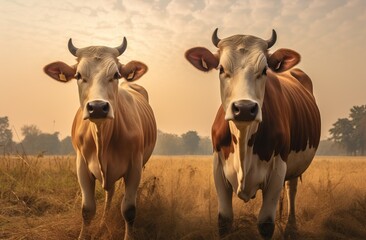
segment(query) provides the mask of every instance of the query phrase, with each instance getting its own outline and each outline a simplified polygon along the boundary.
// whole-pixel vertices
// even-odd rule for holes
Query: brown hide
[[[293,69],[285,73],[277,74],[271,71],[267,71],[268,77],[266,82],[264,100],[262,108],[263,121],[259,124],[258,131],[252,135],[248,142],[248,146],[253,146],[253,153],[258,155],[261,160],[269,161],[272,155],[276,155],[280,154],[281,158],[286,161],[289,153],[292,151],[300,151],[305,150],[307,146],[318,148],[320,137],[320,114],[314,98],[312,94],[312,83],[310,78],[299,69]],[[224,118],[224,111],[221,105],[212,127],[212,135],[213,147],[215,151],[220,151],[222,148],[226,159],[229,155],[233,144],[228,122]]]
[[[218,152],[222,149],[224,153],[225,158],[228,158],[229,154],[234,151],[232,140],[232,136],[230,131],[229,124],[224,118],[225,114],[224,110],[222,106],[220,106],[213,124],[211,133],[212,137],[213,150]]]
[[[88,120],[83,120],[81,108],[77,111],[72,128],[72,136],[74,148],[80,151],[94,177],[98,176],[98,170],[101,171],[103,188],[107,189],[116,181],[127,173],[128,169],[134,166],[139,167],[146,163],[153,150],[157,135],[155,119],[151,108],[148,103],[146,90],[139,85],[127,83],[122,83],[123,87],[119,87],[118,98],[114,119],[108,119],[103,122],[100,127],[101,138],[98,143],[101,143],[99,156],[97,156],[96,143],[96,126]],[[143,156],[143,163],[135,162],[138,156]]]

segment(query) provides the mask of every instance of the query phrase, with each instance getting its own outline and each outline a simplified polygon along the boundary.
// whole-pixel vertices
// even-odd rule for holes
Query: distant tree
[[[67,155],[71,154],[75,154],[75,153],[74,149],[72,145],[72,141],[70,136],[67,136],[67,137],[62,140],[61,139],[60,146],[60,154]]]
[[[211,155],[213,152],[212,142],[210,138],[208,137],[202,137],[204,138],[200,138],[199,146],[199,150],[198,154],[205,155]]]
[[[12,132],[9,128],[9,121],[7,116],[3,116],[5,117],[0,117],[0,149],[2,148],[4,154],[12,151],[12,147],[13,143],[12,138]]]
[[[21,144],[23,149],[24,149],[26,154],[38,154],[41,150],[39,149],[39,145],[37,139],[40,134],[41,134],[41,130],[35,125],[23,125],[25,126],[21,127],[21,132],[23,136],[23,139],[20,144]]]
[[[348,118],[340,118],[342,119],[338,119],[333,125],[333,129],[332,127],[329,131],[331,135],[329,139],[341,144],[346,150],[349,155],[354,155],[356,150],[356,147],[354,137],[354,131],[352,123]]]
[[[183,147],[184,149],[186,154],[197,154],[198,152],[200,140],[200,137],[199,137],[197,132],[195,131],[189,131],[186,133],[182,134],[181,139],[182,137]]]
[[[351,110],[350,116],[351,120],[354,130],[353,136],[356,147],[359,151],[361,155],[365,155],[366,141],[366,105],[362,105],[360,106],[354,106]]]
[[[183,153],[182,148],[182,143],[181,139],[178,135],[174,134],[165,133],[159,130],[158,129],[157,140],[156,145],[154,150],[154,154],[159,155],[179,155]]]
[[[351,108],[349,118],[341,118],[336,121],[333,126],[329,131],[331,135],[329,139],[341,144],[346,150],[348,154],[355,155],[359,154],[364,155],[366,148],[366,105],[359,106],[355,106]]]
[[[60,141],[58,137],[59,133],[57,132],[52,134],[48,133],[42,133],[38,127],[34,125],[26,125],[21,128],[22,134],[24,137],[20,144],[21,144],[27,154],[47,154],[49,155],[60,154]]]
[[[41,152],[43,152],[47,154],[52,155],[60,154],[60,141],[58,136],[59,134],[59,132],[54,132],[53,134],[47,133],[41,133],[36,139],[38,153]]]
[[[41,130],[35,125],[25,125],[21,128],[21,132],[24,138],[32,136],[34,137],[37,136],[41,134]]]
[[[158,129],[157,140],[154,151],[154,155],[188,155],[186,154],[205,155],[212,154],[212,146],[210,138],[206,137],[201,138],[196,131],[189,131],[179,136],[175,134],[165,133],[159,130]]]

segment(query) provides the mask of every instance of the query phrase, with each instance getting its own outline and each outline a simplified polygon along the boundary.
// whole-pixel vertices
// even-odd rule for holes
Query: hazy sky
[[[70,134],[72,121],[79,104],[76,82],[64,84],[55,81],[46,76],[42,70],[44,65],[57,60],[61,60],[69,64],[75,64],[75,59],[67,50],[67,41],[71,36],[76,47],[95,45],[118,46],[125,35],[128,41],[127,50],[120,59],[123,64],[133,59],[145,62],[149,67],[148,73],[138,82],[148,90],[151,104],[155,113],[159,129],[165,132],[181,134],[189,130],[197,130],[201,136],[210,136],[211,125],[220,103],[218,72],[214,71],[207,74],[202,73],[192,67],[184,58],[184,51],[195,46],[204,46],[213,51],[217,50],[210,41],[214,28],[219,27],[219,37],[223,38],[236,34],[247,34],[269,39],[272,29],[277,30],[278,40],[272,50],[280,48],[292,48],[301,54],[302,60],[299,66],[312,78],[316,97],[322,116],[322,139],[326,138],[330,127],[338,118],[347,117],[352,106],[366,104],[366,67],[365,63],[366,49],[366,0],[284,0],[280,1],[230,0],[129,0],[87,1],[71,0],[0,0],[0,116],[9,116],[10,123],[20,133],[20,128],[26,124],[35,124],[44,132],[60,131],[62,138]]]

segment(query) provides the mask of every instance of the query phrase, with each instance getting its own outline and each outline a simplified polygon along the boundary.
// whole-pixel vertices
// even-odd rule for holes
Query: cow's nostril
[[[106,103],[105,104],[102,108],[102,109],[104,113],[108,113],[109,111],[109,105],[110,104]]]
[[[89,113],[92,113],[94,110],[93,106],[89,103],[87,103],[87,109]]]
[[[255,103],[254,107],[252,107],[250,111],[252,113],[250,114],[256,115],[258,112],[258,105],[256,104]]]
[[[239,114],[240,112],[239,106],[238,108],[235,103],[234,103],[232,107],[232,110],[235,115]]]

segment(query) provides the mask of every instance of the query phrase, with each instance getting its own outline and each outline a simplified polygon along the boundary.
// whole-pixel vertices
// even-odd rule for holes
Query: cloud
[[[148,76],[157,77],[156,84],[169,87],[170,97],[184,98],[182,89],[187,91],[194,86],[205,86],[201,81],[198,85],[186,72],[192,68],[182,68],[187,66],[183,56],[185,50],[195,46],[204,46],[214,51],[215,47],[211,44],[211,34],[215,28],[219,27],[219,36],[223,38],[235,34],[248,34],[266,38],[270,36],[272,27],[277,30],[278,41],[274,48],[284,47],[296,49],[303,55],[303,65],[325,79],[317,85],[325,85],[316,88],[322,101],[326,101],[321,93],[331,84],[327,77],[326,71],[330,72],[333,78],[346,75],[342,70],[343,65],[352,70],[353,75],[360,79],[364,76],[361,56],[365,56],[364,43],[366,36],[364,24],[366,20],[366,2],[362,0],[308,0],[278,0],[274,1],[260,0],[110,0],[103,1],[93,0],[86,2],[79,0],[32,0],[24,1],[17,0],[13,1],[3,1],[0,10],[0,37],[1,45],[6,46],[6,53],[11,52],[7,49],[20,49],[22,54],[21,58],[27,54],[28,58],[45,59],[57,58],[73,61],[73,57],[67,51],[67,41],[69,37],[73,38],[75,45],[82,47],[90,45],[105,45],[113,47],[119,45],[123,36],[127,36],[128,46],[127,51],[122,57],[123,62],[133,59],[143,60],[151,66]],[[333,67],[333,61],[339,63],[337,68]],[[201,78],[209,78],[205,75]],[[156,94],[160,94],[153,88]]]
[[[344,0],[324,1],[296,1],[284,0],[280,1],[250,0],[243,1],[233,0],[196,0],[192,1],[180,0],[159,0],[149,1],[145,0],[125,1],[92,1],[87,5],[81,1],[52,1],[38,0],[25,3],[18,1],[6,3],[1,18],[6,19],[5,24],[11,25],[10,33],[18,36],[30,34],[25,28],[52,33],[50,40],[57,40],[67,33],[79,38],[86,43],[92,39],[117,39],[126,34],[138,41],[140,36],[145,40],[151,40],[145,43],[145,47],[155,48],[160,45],[171,49],[184,46],[186,42],[208,42],[214,28],[219,27],[224,37],[236,33],[244,33],[267,37],[273,27],[286,36],[286,41],[293,42],[307,40],[314,40],[316,34],[322,34],[321,38],[323,43],[335,33],[340,32],[342,36],[348,35],[366,19],[365,6],[364,1],[348,1]],[[6,13],[15,10],[17,14]],[[29,38],[37,38],[36,33]],[[141,48],[146,52],[148,49]]]
[[[201,11],[205,8],[206,4],[204,0],[195,0],[191,1],[181,0],[173,0],[166,6],[166,10],[175,16],[180,15],[191,15],[192,13]]]

